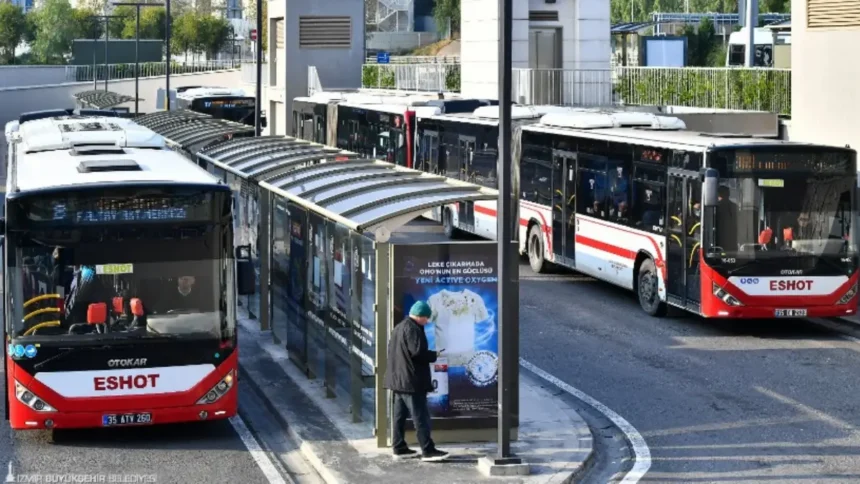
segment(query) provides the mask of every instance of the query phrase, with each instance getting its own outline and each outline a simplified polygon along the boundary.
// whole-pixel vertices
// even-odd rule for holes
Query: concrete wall
[[[66,82],[66,66],[0,66],[0,88],[4,88],[20,86],[29,86],[53,84],[58,84]]]
[[[529,30],[533,28],[555,28],[561,31],[561,68],[568,70],[608,70],[610,66],[611,46],[609,0],[559,0],[554,4],[548,4],[543,0],[529,0],[529,2],[513,2],[512,46],[512,68],[530,68]],[[487,96],[498,91],[497,83],[498,59],[498,0],[461,0],[461,7],[461,87],[464,96]],[[558,21],[529,21],[529,10],[558,12]]]
[[[359,88],[361,84],[361,70],[364,60],[365,36],[364,2],[354,0],[273,0],[269,2],[268,15],[270,19],[284,18],[284,49],[277,49],[277,30],[271,22],[268,31],[271,64],[268,113],[273,113],[276,125],[273,134],[285,134],[291,131],[292,123],[292,98],[308,95],[308,66],[316,66],[321,83],[326,89],[341,88]],[[299,16],[348,16],[352,18],[351,48],[301,48],[299,41]]]
[[[4,126],[7,122],[17,119],[22,112],[61,108],[75,108],[74,94],[92,89],[92,83],[67,83],[63,84],[7,88],[0,88],[0,126]],[[241,87],[241,72],[237,70],[171,76],[171,88],[187,85],[216,85],[228,87]],[[151,78],[142,78],[139,83],[140,103],[140,112],[153,112],[155,108],[157,88],[164,87],[165,80],[163,76]],[[130,80],[110,81],[108,85],[108,91],[134,96],[134,79]],[[1,160],[5,161],[5,142],[0,144]],[[127,103],[122,106],[130,106],[133,112],[133,103]],[[98,87],[102,89],[104,84],[100,83]]]
[[[792,0],[792,43],[791,54],[792,76],[792,108],[791,139],[841,146],[848,144],[855,149],[860,149],[860,135],[854,115],[860,111],[860,87],[857,82],[860,77],[860,64],[857,53],[857,47],[860,43],[860,28],[807,29],[806,0]]]

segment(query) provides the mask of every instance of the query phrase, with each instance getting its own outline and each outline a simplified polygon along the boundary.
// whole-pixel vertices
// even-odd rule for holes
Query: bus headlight
[[[744,306],[741,302],[727,291],[715,283],[713,283],[713,294],[724,302],[730,306]]]
[[[196,404],[211,404],[217,401],[227,393],[231,389],[234,384],[235,380],[234,370],[231,370],[228,374],[205,394]]]
[[[15,383],[16,397],[19,401],[33,410],[39,412],[56,412],[56,410],[42,399],[30,391],[16,380]]]
[[[842,305],[846,304],[857,294],[858,284],[855,282],[852,286],[841,298],[837,303],[837,305]]]

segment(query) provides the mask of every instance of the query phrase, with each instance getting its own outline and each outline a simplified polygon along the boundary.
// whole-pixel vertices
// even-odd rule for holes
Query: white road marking
[[[651,466],[651,458],[650,451],[644,439],[634,427],[622,417],[600,402],[524,359],[520,357],[520,365],[545,380],[586,403],[612,421],[624,434],[631,444],[634,452],[634,464],[630,471],[626,474],[621,482],[635,484],[647,473]]]
[[[239,415],[229,418],[230,422],[242,441],[270,484],[287,484],[287,482],[278,471],[268,456],[262,449],[262,448]]]

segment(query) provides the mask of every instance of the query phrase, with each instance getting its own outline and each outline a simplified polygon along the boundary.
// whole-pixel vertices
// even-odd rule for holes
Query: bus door
[[[3,336],[2,346],[3,346],[2,354],[3,358],[3,380],[0,384],[3,388],[4,410],[4,419],[9,420],[9,400],[7,379],[9,378],[9,369],[7,366],[7,348],[9,345],[9,336],[6,330],[7,313],[5,312],[7,307],[6,300],[6,293],[7,289],[5,265],[7,261],[5,247],[5,236],[0,236],[0,256],[4,257],[0,265],[0,290],[3,290],[0,294],[0,332]]]
[[[701,182],[698,173],[682,170],[670,170],[667,189],[668,195],[668,212],[667,262],[668,276],[667,293],[670,301],[685,308],[698,311],[700,302],[700,289],[699,256],[701,229]]]
[[[417,151],[417,161],[415,168],[422,171],[435,174],[445,174],[444,167],[440,167],[439,146],[439,132],[431,130],[424,130],[422,137],[419,141],[420,145]]]
[[[574,267],[575,255],[575,214],[576,160],[576,154],[569,151],[553,150],[553,176],[552,245],[555,262],[568,267]]]
[[[474,155],[476,143],[476,138],[473,136],[464,136],[460,135],[458,142],[458,147],[461,170],[460,173],[460,179],[466,181],[473,182],[473,177],[472,162]],[[462,229],[473,233],[475,232],[474,207],[474,202],[459,202],[458,226]]]
[[[315,141],[314,130],[314,126],[313,115],[305,113],[300,113],[300,119],[299,138],[309,141]]]

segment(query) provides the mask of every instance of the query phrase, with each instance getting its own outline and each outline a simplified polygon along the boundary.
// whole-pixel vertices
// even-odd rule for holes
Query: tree
[[[71,49],[71,43],[75,36],[77,27],[68,20],[73,18],[75,12],[68,0],[44,0],[35,17],[35,41],[31,47],[34,58],[39,62],[45,64],[60,64],[65,62],[65,58]]]
[[[171,46],[171,54],[185,54],[187,62],[188,54],[196,52],[196,39],[200,38],[199,29],[199,24],[196,18],[197,16],[195,12],[189,10],[173,19],[172,27]]]
[[[225,19],[208,15],[198,15],[200,37],[199,41],[200,51],[206,53],[208,58],[213,58],[230,39],[231,31],[230,23]]]
[[[103,25],[103,20],[92,16],[99,15],[96,11],[86,8],[84,9],[73,9],[71,24],[73,29],[73,39],[89,39],[98,38],[102,35],[104,30]]]
[[[136,7],[125,5],[120,5],[115,8],[111,14],[112,15],[121,16],[124,18],[110,18],[108,24],[109,28],[108,30],[111,39],[134,38],[134,20],[136,16]],[[125,37],[124,34],[126,26],[131,21],[132,28],[130,37]]]
[[[14,64],[16,48],[23,40],[26,28],[26,20],[22,9],[16,5],[9,3],[0,4],[0,58],[7,64]]]
[[[460,31],[460,21],[461,17],[460,10],[460,0],[437,0],[436,4],[433,10],[433,14],[436,25],[437,31],[443,32],[447,29],[448,23],[450,20],[451,30],[450,35]]]
[[[165,28],[166,13],[165,9],[160,7],[156,8],[152,7],[141,8],[140,31],[140,39],[148,39],[165,40]],[[132,17],[125,20],[124,27],[122,31],[122,37],[126,39],[135,39],[136,19],[134,15]]]
[[[37,28],[36,20],[38,15],[37,10],[32,10],[25,15],[25,26],[23,36],[23,40],[27,43],[32,45],[35,41]]]

